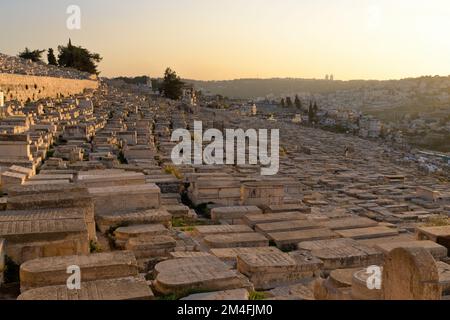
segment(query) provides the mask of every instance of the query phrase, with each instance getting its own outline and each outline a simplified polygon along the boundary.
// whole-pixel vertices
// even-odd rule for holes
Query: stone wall
[[[84,89],[96,89],[99,85],[98,81],[90,80],[84,80],[48,77],[11,74],[0,73],[0,91],[4,92],[5,101],[17,100],[25,103],[28,99],[32,101],[38,100],[44,98],[55,98],[61,95],[66,96],[82,93]]]

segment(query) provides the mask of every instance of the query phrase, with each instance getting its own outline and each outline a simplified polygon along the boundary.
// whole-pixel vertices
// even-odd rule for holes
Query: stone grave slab
[[[81,255],[71,256],[41,258],[25,262],[20,267],[20,279],[21,291],[24,292],[30,289],[41,287],[66,284],[68,276],[67,271],[67,267],[76,265],[80,267],[81,273],[81,282],[117,278],[121,278],[138,275],[138,271],[136,259],[133,253],[128,251],[110,252],[100,253],[82,256]]]
[[[278,248],[274,247],[264,246],[266,247],[252,247],[222,248],[214,248],[210,250],[213,255],[217,257],[221,260],[232,266],[235,268],[237,261],[237,257],[239,254],[252,253],[267,253],[282,252]]]
[[[346,238],[338,238],[340,239],[320,240],[302,242],[298,244],[298,249],[308,251],[323,262],[325,270],[329,270],[353,268],[365,267],[365,266],[382,264],[383,259],[383,255],[381,251],[371,247],[359,243],[355,240]]]
[[[285,221],[269,223],[257,224],[255,227],[255,231],[259,232],[267,236],[269,233],[278,232],[292,231],[310,229],[320,228],[320,226],[315,222],[307,220],[295,220],[291,221]]]
[[[419,240],[430,240],[442,245],[448,249],[449,251],[450,249],[450,226],[436,226],[434,227],[417,227],[416,230],[416,238]]]
[[[153,300],[154,296],[153,293],[145,280],[138,277],[130,277],[126,278],[112,279],[81,282],[81,290],[69,290],[66,285],[50,286],[32,289],[21,294],[18,298],[18,300],[80,300],[88,301],[111,300]]]
[[[147,258],[160,257],[164,257],[169,256],[170,252],[174,251],[177,244],[176,240],[170,236],[166,235],[152,236],[142,236],[131,238],[127,241],[125,245],[125,249],[133,252],[138,259]]]
[[[333,219],[332,219],[328,221],[321,222],[320,224],[324,227],[328,228],[332,230],[337,230],[354,229],[361,228],[374,227],[378,225],[378,222],[375,221],[368,218],[362,217],[347,217],[349,218]]]
[[[124,247],[126,242],[130,239],[143,236],[147,236],[151,237],[153,236],[168,235],[169,231],[164,225],[160,224],[146,224],[142,225],[136,225],[125,227],[121,227],[117,228],[114,232],[115,242],[116,246],[120,247]]]
[[[375,226],[377,227],[359,228],[355,229],[337,230],[336,232],[341,236],[346,238],[361,239],[366,239],[383,237],[394,236],[399,234],[398,229],[381,226]]]
[[[249,233],[232,233],[213,235],[208,235],[203,239],[207,246],[211,248],[222,248],[245,247],[261,247],[269,245],[269,240],[264,236],[260,234],[255,232]]]
[[[89,188],[88,190],[94,201],[95,214],[111,214],[150,209],[156,209],[160,207],[160,190],[155,184],[145,184],[141,185],[131,185],[121,186],[105,187]]]
[[[219,207],[211,209],[211,219],[214,221],[218,221],[222,220],[229,221],[232,223],[237,220],[242,219],[245,215],[250,214],[262,214],[262,210],[255,206],[233,206],[229,207]]]
[[[252,233],[253,231],[251,228],[245,225],[208,225],[206,226],[198,226],[194,227],[194,233],[199,236],[204,237],[210,235],[215,235],[233,233]]]
[[[275,252],[273,253],[249,253],[237,255],[237,270],[248,277],[253,284],[256,290],[265,290],[274,288],[278,286],[284,285],[299,281],[303,279],[313,277],[316,270],[316,265],[312,263],[300,263],[288,254],[283,252]]]
[[[430,253],[425,248],[396,248],[390,252],[385,261],[382,276],[382,298],[386,300],[440,300],[442,295],[442,289],[439,283],[439,272],[435,261]]]
[[[154,288],[159,292],[163,294],[171,294],[173,293],[187,296],[192,291],[220,291],[234,289],[246,288],[250,289],[253,287],[247,278],[235,270],[231,270],[226,264],[216,257],[210,256],[200,257],[168,260],[159,263],[155,266],[156,278],[154,282]]]
[[[284,212],[280,213],[257,214],[250,214],[243,217],[244,222],[251,227],[253,227],[258,224],[284,221],[303,220],[307,220],[307,215],[299,212]]]
[[[95,216],[96,223],[99,230],[104,233],[108,231],[111,228],[123,226],[139,225],[146,224],[161,224],[167,227],[171,226],[171,222],[172,216],[166,210],[162,209],[153,209],[151,210],[145,210],[133,212],[117,214],[100,214]]]
[[[297,283],[299,284],[295,284],[277,287],[268,292],[272,296],[266,300],[314,300],[314,293],[310,287],[301,283]]]
[[[448,252],[447,248],[429,240],[417,240],[415,241],[393,242],[387,242],[375,245],[375,247],[381,251],[386,255],[390,253],[394,249],[403,247],[404,248],[423,248],[430,252],[433,257],[438,260],[447,257]]]
[[[269,239],[275,242],[276,246],[282,249],[296,248],[297,244],[303,241],[322,240],[326,239],[339,238],[340,236],[332,230],[325,228],[317,228],[315,229],[298,230],[294,231],[280,232],[269,233],[268,236]]]
[[[249,300],[249,293],[247,289],[230,289],[232,290],[217,291],[213,292],[193,294],[179,300],[191,300],[195,301],[200,300],[228,301]]]

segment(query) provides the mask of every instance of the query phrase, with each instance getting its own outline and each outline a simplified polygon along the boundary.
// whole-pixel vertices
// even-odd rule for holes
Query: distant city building
[[[325,79],[326,80],[328,81],[329,80],[329,76],[330,75],[326,74]]]
[[[335,75],[331,74],[329,79],[330,81],[334,81],[334,76]]]

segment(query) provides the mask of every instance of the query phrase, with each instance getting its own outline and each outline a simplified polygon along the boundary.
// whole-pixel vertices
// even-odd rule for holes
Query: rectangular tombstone
[[[250,233],[231,233],[215,235],[211,235],[204,237],[204,241],[208,247],[213,248],[222,248],[245,247],[261,247],[269,245],[269,240],[261,234],[254,232]]]
[[[21,293],[35,288],[66,284],[68,276],[67,269],[71,266],[79,266],[81,273],[81,283],[89,281],[129,277],[138,275],[138,271],[136,259],[133,253],[128,251],[110,252],[100,253],[83,256],[70,256],[42,258],[28,261],[24,263],[20,267],[20,277]]]
[[[274,242],[278,248],[283,249],[296,248],[297,244],[303,241],[322,240],[327,239],[340,238],[339,234],[329,229],[325,228],[317,228],[313,229],[299,230],[294,231],[278,232],[268,233],[268,238]]]
[[[276,205],[280,205],[283,203],[284,195],[284,188],[283,184],[277,184],[264,181],[265,182],[247,182],[242,184],[241,191],[241,204],[246,205],[267,206]]]
[[[77,178],[77,182],[88,188],[105,187],[119,186],[136,185],[141,185],[145,184],[145,177],[142,173],[117,171],[103,170],[94,172],[86,171],[86,173],[80,173]]]
[[[374,247],[378,249],[386,255],[387,255],[393,250],[400,247],[407,248],[423,248],[430,252],[433,257],[437,260],[447,257],[448,252],[447,248],[432,241],[428,240],[423,240],[421,241],[414,241],[392,242],[388,242],[379,244]]]
[[[241,219],[247,214],[262,214],[262,210],[255,206],[234,206],[230,207],[219,207],[211,209],[211,218],[213,221],[226,220],[234,220]]]
[[[349,218],[331,219],[332,220],[322,222],[321,225],[332,230],[357,229],[360,228],[373,227],[377,226],[378,222],[375,221],[368,218],[362,217],[347,217]]]
[[[253,253],[239,254],[237,258],[237,270],[248,277],[253,284],[256,290],[266,290],[296,282],[306,278],[312,278],[317,270],[318,272],[318,264],[314,261],[309,261],[305,260],[301,262],[297,260],[287,253],[279,252],[274,253]]]
[[[226,248],[214,248],[210,249],[211,253],[218,258],[230,265],[234,268],[236,267],[237,259],[238,254],[253,253],[267,253],[282,252],[278,248],[269,246],[263,247],[252,247],[248,248],[244,247]]]
[[[274,222],[270,223],[257,224],[255,227],[255,231],[259,232],[267,236],[269,233],[279,232],[292,231],[310,229],[320,228],[320,225],[313,221],[305,220],[295,220],[289,221]]]
[[[311,208],[303,205],[301,204],[282,204],[280,205],[271,205],[266,207],[264,211],[266,213],[291,212],[296,211],[298,211],[304,213],[311,213]]]
[[[215,257],[211,256],[198,257],[178,259],[171,259],[158,263],[155,267],[156,278],[154,282],[154,288],[159,292],[163,294],[177,294],[183,296],[187,296],[193,290],[198,290],[203,292],[245,288],[252,289],[252,285],[247,278],[235,270],[231,270],[229,266]]]
[[[277,222],[285,221],[302,220],[306,220],[308,215],[298,212],[283,212],[281,213],[256,214],[249,214],[243,217],[244,222],[248,225],[252,227],[258,224],[270,223]]]
[[[353,239],[343,238],[336,239],[308,241],[302,242],[298,244],[298,249],[308,251],[313,256],[321,260],[324,265],[324,269],[328,271],[337,269],[360,268],[372,265],[380,265],[383,261],[383,255],[381,251],[371,247],[362,244]]]
[[[133,211],[151,209],[156,209],[160,207],[160,190],[155,184],[144,184],[142,185],[135,185],[121,186],[105,187],[89,188],[88,190],[94,201],[95,213],[100,215],[105,214],[118,214]]]
[[[207,226],[198,226],[194,227],[194,233],[200,236],[203,237],[210,235],[226,234],[231,233],[252,233],[253,231],[251,228],[245,225],[209,225]]]
[[[175,239],[173,237],[166,235],[161,235],[157,236],[143,236],[131,238],[127,241],[125,245],[125,249],[133,252],[137,259],[149,258],[160,257],[167,257],[171,254],[169,253],[174,251],[177,244]]]
[[[56,208],[85,207],[93,202],[89,194],[86,190],[75,192],[62,192],[40,193],[33,193],[16,195],[8,197],[7,210],[28,210],[33,209]],[[35,186],[26,186],[29,187],[37,187]],[[52,186],[56,188],[60,186]]]
[[[132,212],[123,213],[119,214],[96,214],[95,218],[97,227],[101,232],[105,233],[111,228],[115,228],[123,226],[130,226],[144,224],[161,224],[167,227],[171,227],[171,221],[172,217],[170,213],[163,209],[153,209],[149,210],[144,210]]]
[[[5,193],[9,193],[9,189],[12,187],[16,186],[21,185],[26,181],[27,177],[25,174],[20,173],[16,172],[6,171],[1,174],[1,183],[2,191]]]
[[[355,229],[337,230],[336,232],[341,236],[346,238],[361,239],[366,239],[384,237],[399,235],[399,231],[396,229],[383,226],[375,226],[377,227],[359,228]]]
[[[145,280],[139,277],[124,278],[101,280],[81,282],[81,290],[69,290],[66,285],[48,286],[29,290],[21,294],[17,300],[71,300],[90,301],[111,300],[115,301],[120,300],[154,300],[154,295]]]

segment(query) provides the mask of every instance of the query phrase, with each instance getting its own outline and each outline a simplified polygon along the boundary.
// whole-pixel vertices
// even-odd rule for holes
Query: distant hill
[[[442,79],[442,77],[420,77],[422,78],[380,81],[374,80],[361,80],[341,81],[337,80],[331,81],[327,80],[307,79],[282,78],[262,79],[241,79],[225,81],[203,81],[184,79],[183,81],[193,84],[196,88],[205,92],[205,93],[218,94],[231,98],[243,98],[247,99],[261,97],[265,97],[269,95],[278,96],[301,92],[318,93],[325,93],[334,92],[340,90],[348,90],[390,85],[394,87],[409,82],[413,82],[423,79]]]

